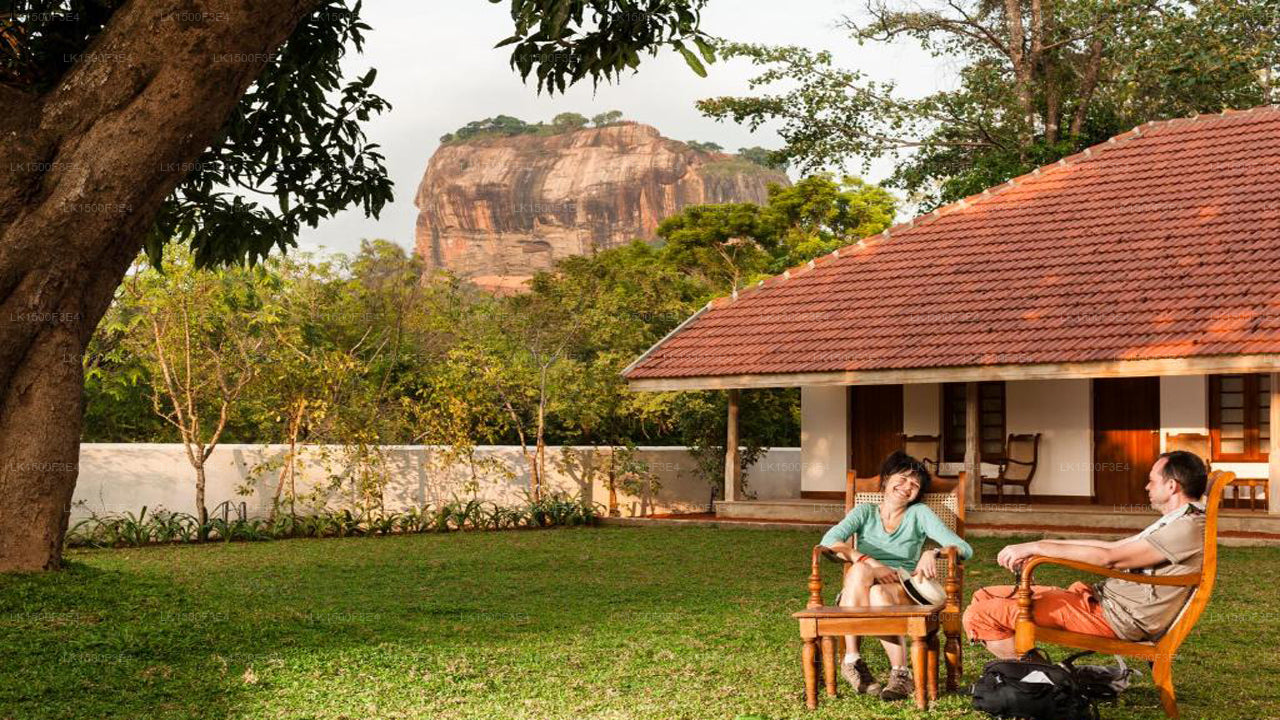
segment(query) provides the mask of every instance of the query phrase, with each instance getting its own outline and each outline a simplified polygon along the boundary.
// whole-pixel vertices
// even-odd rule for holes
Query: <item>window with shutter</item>
[[[1005,382],[1001,381],[979,382],[979,417],[982,458],[984,462],[998,462],[1003,456],[1006,431]],[[942,425],[944,462],[963,462],[967,437],[966,432],[966,383],[945,383],[943,387],[943,410]]]

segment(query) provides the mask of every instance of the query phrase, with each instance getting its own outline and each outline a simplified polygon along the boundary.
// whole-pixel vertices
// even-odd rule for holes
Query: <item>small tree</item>
[[[195,501],[202,540],[207,536],[208,511],[205,502],[206,462],[222,438],[233,409],[261,365],[262,333],[255,311],[260,307],[259,285],[264,275],[259,269],[229,270],[214,275],[196,270],[187,254],[167,253],[164,273],[138,266],[125,285],[133,310],[125,342],[136,356],[144,359],[151,381],[151,399],[154,412],[177,431],[195,474]]]
[[[621,517],[618,494],[619,490],[648,499],[661,485],[646,463],[638,457],[638,451],[634,445],[595,447],[588,450],[577,449],[567,445],[561,447],[560,458],[556,464],[558,469],[574,478],[582,488],[582,497],[588,497],[588,491],[598,479],[602,481],[608,493],[607,513],[609,517]]]
[[[581,114],[570,112],[556,114],[552,120],[552,126],[561,131],[576,130],[585,127],[589,122],[587,118]]]
[[[602,127],[619,122],[623,117],[623,112],[616,110],[612,110],[592,116],[591,121],[595,127]]]
[[[784,157],[780,157],[781,153],[759,146],[739,148],[737,155],[743,159],[766,168],[785,170],[789,164]]]

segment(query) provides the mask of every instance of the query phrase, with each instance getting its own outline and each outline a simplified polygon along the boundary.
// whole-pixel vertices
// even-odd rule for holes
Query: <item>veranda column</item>
[[[728,403],[727,426],[725,449],[725,500],[729,502],[737,501],[739,497],[741,474],[741,465],[739,455],[739,434],[738,427],[739,405],[739,389],[731,389],[727,391]]]
[[[979,387],[977,382],[967,382],[966,387],[966,437],[965,460],[966,482],[965,493],[968,507],[973,508],[981,503],[981,457],[979,399]]]
[[[1280,514],[1280,456],[1280,373],[1271,373],[1270,377],[1269,440],[1269,465],[1268,484],[1266,494],[1269,514]]]

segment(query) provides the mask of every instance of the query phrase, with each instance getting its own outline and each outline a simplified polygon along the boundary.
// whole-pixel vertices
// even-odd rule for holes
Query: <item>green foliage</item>
[[[341,70],[348,50],[361,51],[368,26],[361,21],[361,0],[324,0],[314,3],[243,96],[214,141],[200,155],[159,210],[144,245],[153,264],[159,266],[168,242],[189,243],[199,268],[259,262],[274,249],[285,251],[295,246],[300,231],[351,207],[376,218],[393,195],[379,146],[367,139],[362,125],[391,106],[372,91],[376,70],[346,78]],[[639,54],[669,46],[684,55],[695,71],[704,74],[702,62],[711,62],[714,55],[698,25],[703,0],[637,4],[620,0],[511,0],[512,35],[498,45],[512,45],[511,65],[525,78],[536,75],[539,91],[562,92],[569,85],[590,76],[594,82],[616,79],[623,68],[639,66]],[[36,94],[50,90],[98,39],[123,0],[15,0],[0,27],[0,84]],[[687,46],[697,47],[701,61]]]
[[[198,266],[225,265],[262,260],[273,249],[285,250],[294,246],[299,231],[352,206],[376,217],[392,195],[378,145],[367,140],[361,125],[390,106],[371,90],[376,71],[345,79],[340,66],[349,49],[361,51],[368,26],[360,20],[361,2],[323,0],[314,6],[243,96],[214,143],[202,153],[161,208],[145,244],[150,258],[158,266],[166,243],[178,241],[190,243]],[[95,41],[123,1],[18,0],[10,9],[14,13],[0,29],[0,83],[37,92],[50,90]]]
[[[431,532],[446,532],[588,525],[595,524],[603,506],[593,507],[562,492],[555,492],[535,501],[527,496],[525,504],[509,507],[487,501],[454,499],[438,504],[411,508],[402,512],[366,514],[347,509],[325,510],[309,515],[283,514],[273,520],[246,517],[241,507],[235,514],[214,512],[203,526],[195,515],[160,509],[148,515],[146,506],[139,513],[93,514],[72,524],[67,534],[66,545],[106,548],[137,547],[148,545],[218,541],[222,542],[275,540],[293,538],[351,537]]]
[[[544,126],[540,123],[530,124],[518,118],[506,115],[497,116],[470,122],[453,132],[441,137],[441,143],[461,143],[479,137],[488,137],[492,136],[509,137],[525,134],[537,133]]]
[[[1007,4],[967,0],[940,7],[868,2],[866,20],[844,20],[853,40],[861,44],[913,40],[929,53],[959,66],[959,82],[952,88],[921,97],[907,97],[892,84],[834,64],[830,53],[800,47],[729,43],[720,48],[723,56],[748,60],[761,70],[749,84],[755,94],[704,99],[697,104],[706,115],[757,127],[777,122],[786,145],[773,156],[808,171],[891,157],[897,161],[891,182],[928,206],[965,197],[1150,120],[1254,106],[1277,99],[1275,80],[1280,64],[1280,34],[1274,19],[1280,6],[1275,0],[1207,0],[1203,2],[1066,0],[1047,4],[1036,13],[1025,3],[1014,3],[1020,14],[1006,17]]]
[[[125,4],[124,0],[103,0],[96,2],[84,0],[11,0],[0,18],[0,83],[40,91],[48,90],[72,67],[78,55],[84,51],[101,31],[116,10]]]
[[[553,117],[551,124],[555,127],[570,130],[576,130],[585,127],[589,121],[586,117],[578,113],[568,112],[560,113]]]
[[[892,223],[896,205],[892,196],[880,188],[849,177],[838,183],[830,176],[816,175],[805,178],[791,187],[770,185],[768,204],[736,203],[691,206],[661,222],[657,233],[666,243],[662,251],[667,260],[685,271],[702,273],[723,292],[740,288],[768,275],[776,274],[862,238],[882,231]]]
[[[616,110],[611,110],[593,116],[591,119],[592,124],[597,127],[602,127],[619,122],[623,119],[623,112]]]
[[[694,72],[701,76],[706,74],[704,63],[714,63],[715,53],[699,26],[701,10],[707,0],[648,0],[638,3],[631,0],[510,0],[513,33],[494,47],[512,46],[510,65],[526,80],[533,74],[539,91],[563,93],[567,86],[589,76],[597,86],[600,80],[618,80],[624,70],[638,68],[642,51],[655,56],[660,48],[669,46],[681,54]]]
[[[503,115],[472,121],[452,132],[440,137],[441,144],[459,144],[478,139],[492,137],[513,137],[521,135],[551,136],[582,129],[592,122],[598,127],[617,122],[623,115],[617,110],[597,115],[590,121],[580,113],[566,112],[555,115],[550,122],[541,122],[529,123],[519,118]]]
[[[362,125],[391,106],[372,92],[375,69],[345,82],[340,68],[349,48],[361,52],[367,27],[360,19],[361,1],[325,0],[307,15],[241,99],[217,141],[203,152],[174,193],[162,206],[145,246],[152,263],[159,264],[164,244],[177,240],[190,243],[198,267],[261,261],[274,249],[284,251],[294,246],[302,226],[311,227],[345,209],[356,207],[375,218],[393,195],[379,146],[367,140]]]
[[[758,146],[738,148],[737,156],[747,161],[767,168],[779,170],[786,170],[789,164],[785,157],[780,157],[777,151]]]
[[[698,141],[692,140],[686,142],[687,145],[697,151],[712,153],[718,153],[723,151],[723,146],[711,141]]]
[[[739,412],[740,461],[743,467],[743,487],[750,494],[750,469],[770,447],[795,445],[800,431],[800,400],[798,388],[752,390],[741,393]],[[727,429],[727,395],[721,392],[692,392],[682,394],[679,421],[682,443],[688,447],[697,465],[698,474],[719,491],[719,497],[724,498],[725,441]]]
[[[855,181],[815,176],[788,188],[773,187],[765,207],[746,203],[691,207],[662,225],[662,248],[641,242],[559,261],[552,271],[537,274],[524,294],[495,297],[442,272],[423,280],[421,262],[387,241],[364,242],[355,256],[271,258],[256,267],[196,273],[192,259],[173,251],[165,274],[145,269],[130,278],[96,336],[88,359],[86,439],[92,441],[174,441],[185,437],[179,427],[155,412],[153,396],[166,400],[163,372],[151,351],[154,329],[146,320],[162,307],[189,313],[194,346],[203,349],[192,366],[201,428],[187,424],[189,439],[207,444],[221,413],[221,372],[232,385],[245,378],[243,390],[228,404],[221,442],[284,443],[288,451],[250,470],[244,492],[259,484],[274,488],[272,517],[313,513],[339,497],[362,517],[382,516],[389,469],[382,448],[396,443],[437,446],[426,462],[431,473],[465,467],[464,487],[515,476],[508,463],[475,451],[480,444],[521,445],[537,493],[549,445],[587,445],[617,452],[641,444],[691,444],[707,453],[706,479],[719,483],[713,453],[722,442],[723,399],[713,394],[631,392],[620,371],[710,299],[763,275],[799,263],[882,228],[892,220],[893,200],[884,190]],[[743,442],[753,448],[796,444],[798,437],[795,393],[746,393],[753,417],[744,421]],[[330,481],[301,493],[293,480],[303,469],[319,469]],[[634,473],[623,463],[613,473],[626,488]],[[168,348],[180,335],[166,331]]]
[[[890,194],[881,188],[856,178],[845,178],[841,184],[826,176],[814,175],[803,179],[791,187],[771,187],[767,209],[778,238],[772,261],[766,272],[776,274],[830,252],[855,240],[877,234],[892,225],[895,214],[896,202]]]

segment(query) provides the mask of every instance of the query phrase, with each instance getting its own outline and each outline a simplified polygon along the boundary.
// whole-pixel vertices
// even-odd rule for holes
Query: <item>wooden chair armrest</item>
[[[1102,566],[1072,560],[1040,556],[1035,556],[1026,560],[1022,566],[1018,592],[1019,598],[1025,593],[1029,600],[1033,570],[1041,564],[1052,564],[1079,570],[1098,575],[1152,585],[1177,586],[1193,586],[1199,584],[1201,579],[1201,573],[1159,576],[1152,576],[1116,570]]]
[[[810,598],[807,607],[816,607],[822,605],[821,598],[822,583],[821,572],[821,559],[825,556],[829,561],[849,564],[853,562],[841,556],[826,546],[818,543],[812,550],[811,571],[808,582],[808,588],[810,592]],[[853,538],[854,544],[857,538]]]
[[[941,549],[948,562],[947,576],[944,581],[944,588],[947,596],[946,611],[959,614],[962,602],[961,596],[963,577],[963,566],[958,554],[959,549],[955,546],[947,546]]]

